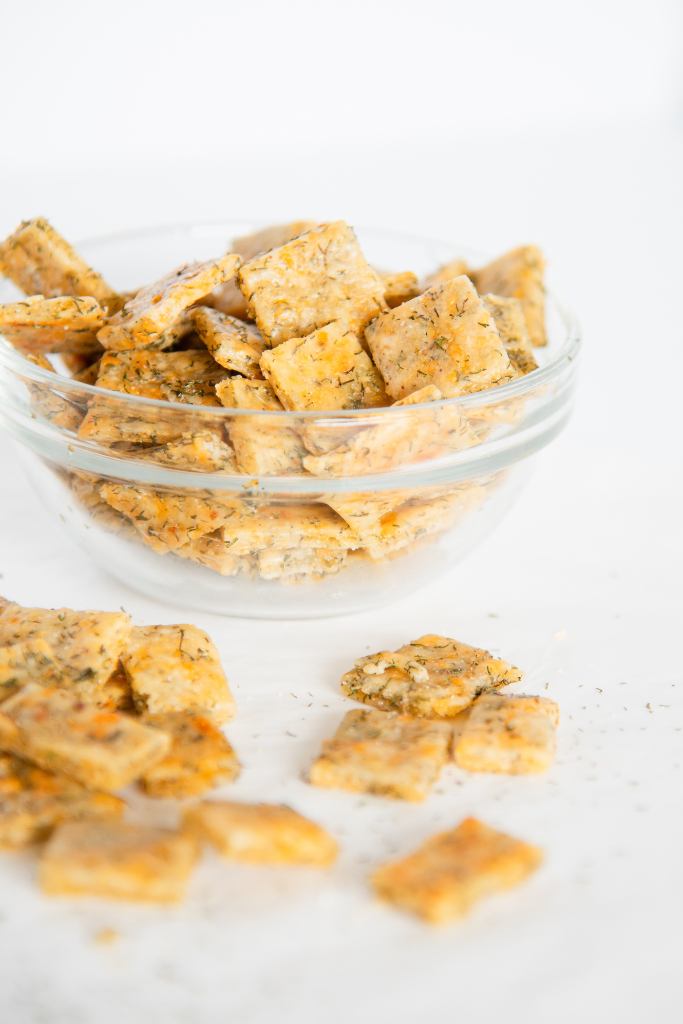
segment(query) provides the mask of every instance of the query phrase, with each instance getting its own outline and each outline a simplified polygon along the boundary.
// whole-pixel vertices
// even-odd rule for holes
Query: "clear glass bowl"
[[[511,383],[470,396],[428,404],[331,414],[245,411],[157,401],[107,391],[40,369],[0,338],[1,421],[20,446],[38,497],[70,530],[87,557],[124,583],[163,602],[229,615],[268,618],[305,618],[344,614],[388,603],[443,575],[495,528],[520,491],[534,455],[557,435],[569,416],[575,386],[579,337],[574,319],[549,295],[548,314],[549,346],[537,351],[539,369]],[[249,222],[226,222],[145,230],[97,239],[78,246],[83,255],[119,290],[134,289],[188,260],[210,258],[225,250],[229,239],[260,226]],[[164,463],[156,446],[132,446],[125,441],[131,430],[134,437],[162,443],[189,434],[227,438],[246,450],[273,451],[273,459],[249,477],[230,470],[207,471]],[[385,231],[358,229],[359,240],[370,263],[385,270],[412,270],[421,275],[456,257],[482,262],[482,256],[449,244]],[[108,445],[78,434],[83,416],[94,411],[113,426]],[[304,451],[315,454],[314,473],[303,470],[295,455]],[[282,460],[281,453],[292,448],[295,458]],[[4,302],[14,294],[7,284]]]

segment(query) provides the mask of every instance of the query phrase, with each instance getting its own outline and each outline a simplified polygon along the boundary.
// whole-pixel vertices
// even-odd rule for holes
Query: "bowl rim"
[[[577,358],[581,347],[581,332],[577,318],[555,295],[554,290],[546,288],[546,296],[551,300],[564,328],[564,339],[550,360],[535,370],[515,380],[477,392],[413,405],[395,405],[347,410],[256,410],[177,403],[119,392],[78,381],[34,364],[0,335],[0,364],[21,373],[25,378],[55,386],[55,378],[74,397],[81,395],[85,399],[99,397],[120,403],[120,409],[160,409],[171,415],[194,412],[221,421],[243,416],[257,417],[276,422],[310,420],[333,422],[358,422],[362,427],[364,418],[374,425],[383,420],[414,415],[426,409],[455,408],[472,408],[523,397],[536,389],[552,382]],[[99,245],[180,232],[193,232],[240,224],[258,231],[260,222],[240,219],[233,221],[212,220],[183,222],[138,228],[89,237],[76,242],[76,248]],[[360,225],[357,229],[422,244],[457,249],[455,243],[389,228]]]

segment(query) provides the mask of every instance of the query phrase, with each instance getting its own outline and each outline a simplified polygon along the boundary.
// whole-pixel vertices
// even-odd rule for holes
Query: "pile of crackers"
[[[5,600],[0,607],[0,847],[16,850],[39,845],[39,883],[47,894],[168,902],[182,898],[203,844],[211,846],[227,859],[264,865],[332,866],[339,846],[328,832],[288,806],[197,798],[238,778],[239,760],[221,728],[236,709],[216,648],[205,632],[190,624],[134,626],[126,613],[27,608]],[[310,784],[410,801],[426,800],[444,767],[452,761],[466,771],[517,774],[546,771],[554,758],[558,705],[545,697],[502,694],[500,689],[521,679],[520,670],[487,652],[439,635],[426,635],[398,649],[360,658],[340,682],[345,695],[367,706],[349,710],[306,773]],[[462,916],[477,899],[522,881],[542,860],[539,849],[470,818],[429,840],[414,853],[377,869],[371,882],[380,897],[433,923]],[[135,784],[149,797],[182,799],[179,825],[173,830],[125,820],[126,802],[119,792]]]
[[[226,255],[182,266],[133,293],[118,293],[44,218],[25,222],[0,245],[0,271],[24,292],[27,298],[0,306],[0,333],[32,361],[48,371],[66,367],[75,379],[119,396],[59,394],[59,383],[29,383],[34,414],[100,449],[178,470],[260,478],[291,476],[293,497],[284,505],[251,498],[239,489],[160,488],[73,472],[70,481],[76,500],[104,527],[137,539],[158,552],[190,560],[228,577],[236,574],[289,582],[322,578],[362,559],[382,562],[447,529],[483,502],[487,481],[432,490],[325,493],[325,480],[385,472],[477,445],[501,422],[521,415],[520,401],[466,411],[441,402],[499,386],[537,369],[533,348],[546,344],[543,256],[535,246],[523,246],[476,270],[457,259],[421,281],[413,271],[386,273],[369,265],[349,224],[296,221],[232,240]],[[296,478],[318,478],[321,497],[296,499]],[[151,398],[169,407],[134,405],[120,396]],[[368,410],[361,422],[330,417],[351,410]],[[307,416],[283,422],[266,414],[282,410]],[[224,407],[240,414],[218,418],[207,410]]]

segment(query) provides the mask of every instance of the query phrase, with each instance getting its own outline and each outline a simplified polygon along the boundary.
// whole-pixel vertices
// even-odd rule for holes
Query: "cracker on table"
[[[324,742],[321,754],[314,762],[309,773],[309,782],[318,786],[343,789],[420,802],[427,797],[449,757],[451,730],[448,723],[415,718],[373,709],[357,709],[346,713],[333,738]]]
[[[520,374],[526,374],[538,368],[538,364],[534,356],[522,305],[519,299],[499,296],[491,294],[484,294],[482,299],[493,318],[508,355],[513,366]]]
[[[394,651],[384,651],[360,658],[351,671],[343,676],[341,686],[347,696],[384,710],[392,710],[424,718],[452,718],[471,704],[484,692],[519,681],[521,674],[520,670],[482,649],[475,648],[446,637],[428,634]]]
[[[542,859],[541,851],[537,847],[495,830],[474,818],[466,818],[455,828],[435,835],[409,856],[382,866],[375,873],[372,880],[375,890],[382,899],[400,908],[416,914],[431,924],[445,923],[463,916],[482,898],[513,887],[521,882],[538,867]]]
[[[6,645],[23,644],[27,654],[34,651],[35,682],[68,686],[71,691],[89,699],[95,699],[99,690],[115,670],[124,647],[128,641],[132,627],[130,617],[124,612],[78,611],[66,608],[56,609],[27,608],[16,604],[5,610],[0,618],[0,649]],[[46,657],[46,648],[51,654]]]
[[[182,798],[199,795],[212,788],[235,780],[240,772],[240,765],[234,750],[224,735],[207,715],[194,711],[173,711],[146,715],[143,722],[160,729],[171,737],[171,747],[168,754],[145,772],[141,777],[140,784],[148,796],[162,798]]]
[[[469,276],[471,272],[471,268],[465,260],[459,259],[454,259],[442,265],[424,279],[424,288],[426,289],[443,283],[453,278],[464,275]]]
[[[538,696],[515,695],[511,696],[495,693],[484,693],[472,705],[467,723],[455,746],[455,760],[460,767],[469,771],[494,772],[513,774],[522,774],[547,771],[554,759],[559,712],[558,705],[550,699]]]
[[[220,801],[206,801],[193,806],[184,814],[184,827],[186,831],[216,848],[219,853],[231,859],[258,864],[297,864],[328,867],[336,858],[338,849],[335,840],[321,827],[285,805],[260,804]]]
[[[385,381],[388,394],[395,399],[403,398],[427,384],[434,384],[447,398],[485,389],[510,379],[512,374],[509,358],[491,316],[469,278],[463,275],[434,286],[415,298],[394,309],[379,315],[366,329],[365,336],[373,358]]]
[[[190,875],[199,854],[196,840],[186,834],[153,827],[116,822],[76,822],[63,825],[55,831],[44,849],[39,863],[38,880],[43,891],[50,895],[81,896],[149,902],[176,902],[183,898]]]
[[[222,534],[234,555],[249,555],[265,550],[289,550],[302,548],[317,549],[344,549],[358,547],[360,542],[347,524],[328,505],[316,503],[301,503],[292,505],[285,504],[261,505],[234,517],[223,526]]]
[[[110,308],[116,302],[117,294],[98,273],[88,266],[69,243],[42,217],[22,223],[13,234],[0,244],[0,272],[10,279],[27,295],[43,295],[47,297],[66,296],[89,296]]]
[[[182,266],[161,279],[143,288],[116,313],[99,333],[98,338],[106,349],[119,351],[132,349],[168,347],[176,338],[169,339],[167,333],[178,322],[189,307],[209,293],[212,289],[234,277],[240,262],[239,257],[233,253],[215,259]]]
[[[303,473],[302,460],[307,451],[302,442],[299,432],[291,427],[273,422],[273,417],[253,416],[236,416],[230,421],[229,432],[238,467],[243,473],[257,476],[264,475],[289,475]],[[257,412],[282,411],[282,406],[270,385],[265,381],[247,380],[240,377],[229,377],[216,386],[216,392],[222,404],[227,407]]]
[[[54,381],[26,381],[26,385],[30,395],[30,403],[32,412],[36,417],[46,420],[61,430],[76,431],[83,419],[83,413],[81,409],[65,398],[58,392],[59,384],[59,379],[49,361],[43,354],[25,354],[25,358],[34,365],[48,371],[54,375]]]
[[[545,259],[540,249],[533,245],[527,245],[511,250],[485,266],[472,272],[472,278],[480,294],[491,293],[501,296],[520,299],[522,306],[530,339],[534,346],[543,346],[547,344],[547,337],[545,319]]]
[[[216,362],[222,367],[251,379],[262,379],[263,375],[260,368],[259,361],[265,347],[265,342],[257,328],[238,319],[227,315],[216,309],[200,306],[193,310],[193,322],[197,333]]]
[[[250,310],[262,334],[275,346],[291,338],[300,338],[334,321],[342,320],[350,330],[360,330],[384,308],[384,287],[381,279],[364,258],[352,229],[343,221],[319,225],[285,244],[247,262],[240,269],[239,280]]]
[[[89,788],[111,791],[121,788],[140,776],[148,767],[167,753],[170,747],[170,739],[161,731],[149,728],[122,712],[101,709],[63,688],[43,687],[30,683],[0,705],[0,748],[32,761],[42,767],[65,775]]]
[[[257,256],[283,245],[302,234],[316,227],[316,222],[309,220],[298,220],[281,224],[271,225],[246,235],[236,237],[231,244],[231,250],[238,254],[245,262]]]
[[[260,363],[263,372],[283,406],[290,411],[303,410],[319,410],[330,411],[360,409],[387,405],[388,401],[381,376],[362,346],[356,333],[348,329],[344,322],[336,321],[314,331],[306,337],[293,338],[263,353]]]
[[[137,710],[154,714],[174,711],[202,710],[220,724],[235,714],[235,704],[214,643],[204,631],[191,624],[174,624],[134,627],[131,636],[121,660],[131,685],[134,703]]]
[[[24,352],[42,353],[67,351],[75,353],[91,351],[96,340],[96,333],[104,324],[107,311],[96,299],[89,297],[62,296],[47,298],[42,295],[33,295],[19,301],[0,305],[0,333],[17,348]]]
[[[417,275],[410,271],[392,273],[386,272],[379,272],[384,288],[384,300],[389,308],[393,308],[417,296],[422,290],[418,281]]]
[[[171,442],[144,451],[144,460],[183,470],[207,473],[226,471],[233,472],[237,470],[234,451],[215,431],[203,430],[196,433],[188,433]]]

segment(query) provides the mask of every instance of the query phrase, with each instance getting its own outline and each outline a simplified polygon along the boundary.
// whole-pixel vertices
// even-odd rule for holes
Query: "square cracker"
[[[215,646],[209,636],[202,630],[190,624],[141,626],[134,628],[122,661],[131,686],[135,706],[138,710],[153,713],[202,710],[215,721],[221,723],[232,717],[235,712],[235,704]]]
[[[38,637],[29,640],[13,642],[0,646],[0,702],[10,696],[27,683],[57,678],[59,672],[52,647],[44,640]]]
[[[417,296],[421,290],[417,276],[411,271],[393,273],[385,272],[380,273],[384,288],[384,300],[389,308],[393,308]]]
[[[10,279],[27,295],[43,295],[47,297],[66,296],[89,296],[109,307],[116,304],[117,294],[76,252],[72,246],[42,217],[22,223],[17,230],[0,245],[0,272]]]
[[[432,837],[411,855],[383,866],[376,871],[372,879],[375,890],[382,899],[400,908],[414,913],[432,924],[444,923],[464,916],[479,899],[513,887],[522,881],[538,867],[542,859],[541,851],[536,847],[493,829],[474,818],[466,818],[455,828]]]
[[[227,315],[216,309],[200,306],[193,311],[193,322],[197,333],[216,362],[222,367],[251,379],[262,379],[263,375],[260,368],[259,361],[265,347],[265,342],[257,328],[238,319]]]
[[[36,763],[41,767],[63,774],[89,788],[112,791],[127,785],[168,752],[170,745],[170,738],[158,730],[149,728],[124,713],[103,710],[64,689],[40,687],[32,682],[0,705],[0,747]]]
[[[467,723],[455,746],[455,760],[460,767],[469,771],[521,774],[547,771],[555,755],[556,729],[559,718],[558,705],[552,700],[538,696],[515,695],[511,696],[494,693],[484,693],[472,705]]]
[[[270,580],[275,579],[291,580],[309,577],[320,577],[337,573],[345,566],[348,559],[348,551],[344,549],[308,548],[302,547],[282,550],[265,548],[256,554],[256,567],[259,575],[264,579]]]
[[[513,366],[520,374],[526,374],[538,368],[538,364],[534,356],[522,305],[519,299],[499,296],[491,294],[484,294],[482,299],[493,318],[508,355]]]
[[[420,802],[429,794],[449,756],[451,729],[448,723],[420,719],[372,709],[359,709],[347,712],[332,739],[325,741],[320,756],[314,761],[309,773],[309,782],[318,786],[343,789]]]
[[[223,538],[234,555],[248,555],[267,550],[289,550],[303,548],[337,550],[358,547],[359,541],[346,523],[328,505],[315,503],[291,505],[263,505],[235,517],[222,528]]]
[[[222,536],[221,531],[200,537],[174,550],[174,555],[197,563],[223,576],[235,576],[241,573],[251,575],[254,568],[254,559],[248,556],[233,555]]]
[[[293,338],[262,354],[260,365],[263,372],[284,407],[289,410],[319,410],[330,411],[369,408],[388,404],[382,378],[354,332],[350,331],[343,322],[338,321],[318,329],[304,338]]]
[[[224,856],[235,860],[260,864],[297,864],[328,867],[337,857],[337,845],[334,839],[319,826],[287,806],[279,805],[217,801],[198,803],[184,814],[184,829],[199,839],[212,845]]]
[[[239,257],[233,253],[215,259],[182,266],[165,277],[143,288],[122,307],[99,333],[97,337],[106,349],[119,351],[142,348],[166,348],[176,340],[174,336],[166,333],[178,322],[189,307],[209,293],[212,289],[234,277],[240,262]]]
[[[276,417],[233,416],[229,428],[230,439],[233,446],[238,467],[244,473],[257,476],[264,475],[284,475],[299,474],[303,472],[302,461],[307,452],[297,431],[291,427],[275,423]],[[265,381],[247,380],[240,377],[229,377],[216,386],[216,392],[222,404],[226,407],[257,412],[282,411],[282,406],[270,385]]]
[[[71,691],[89,699],[95,699],[99,691],[115,670],[132,629],[130,617],[123,612],[78,611],[64,608],[54,609],[26,608],[15,604],[6,609],[0,617],[0,649],[8,645],[22,644],[27,656],[33,655],[34,681],[42,684],[68,686]]]
[[[547,345],[547,337],[545,319],[545,287],[544,283],[545,259],[540,249],[533,245],[527,245],[511,250],[485,266],[471,273],[472,278],[480,294],[491,293],[501,296],[519,299],[523,309],[529,336],[533,345],[542,346]]]
[[[140,784],[148,796],[163,798],[182,798],[199,795],[216,786],[235,780],[240,773],[240,765],[232,746],[210,718],[198,712],[175,711],[145,716],[144,723],[160,729],[171,737],[171,748],[168,754],[145,772],[140,779]]]
[[[452,718],[470,705],[483,692],[519,681],[522,672],[487,652],[446,637],[428,634],[392,652],[385,651],[359,659],[352,670],[343,676],[341,686],[347,696],[385,710],[394,710],[419,717],[434,718]]]
[[[385,308],[383,281],[364,258],[353,230],[343,222],[339,221],[320,225],[277,248],[246,262],[240,269],[239,280],[250,310],[262,334],[275,346],[291,338],[302,337],[334,321],[341,320],[350,329],[361,330],[372,317]]]
[[[371,558],[378,560],[395,555],[423,541],[447,530],[481,503],[485,495],[484,489],[475,485],[467,485],[424,497],[413,498],[382,516],[375,528],[368,528],[362,538],[364,546]]]
[[[45,839],[60,823],[71,820],[119,818],[125,809],[124,801],[108,793],[91,792],[72,780],[56,775],[9,754],[0,754],[0,849],[17,849]]]
[[[0,305],[0,333],[17,348],[24,352],[40,353],[68,351],[74,353],[91,351],[96,334],[105,322],[106,310],[95,298],[65,296],[46,298],[41,295],[35,295],[17,302]]]
[[[116,822],[64,824],[55,832],[44,849],[39,865],[38,879],[42,890],[49,895],[82,896],[150,902],[177,902],[184,896],[187,883],[198,856],[197,844],[191,836],[159,828]]]
[[[237,468],[233,450],[218,434],[210,430],[185,434],[175,440],[140,453],[145,460],[164,466],[168,466],[183,470],[214,473],[224,471],[235,472]]]
[[[512,373],[509,358],[491,316],[476,291],[470,279],[463,275],[434,286],[415,298],[394,309],[380,315],[366,327],[365,335],[371,354],[385,381],[388,394],[395,399],[403,398],[427,384],[434,384],[447,398],[485,389],[511,378]]]

